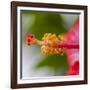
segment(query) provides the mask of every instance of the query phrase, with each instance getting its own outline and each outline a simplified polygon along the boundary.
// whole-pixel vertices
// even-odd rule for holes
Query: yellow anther
[[[59,55],[63,55],[64,50],[60,48],[54,47],[61,43],[64,39],[64,37],[60,35],[57,37],[55,34],[48,33],[44,34],[44,37],[42,38],[42,42],[47,43],[43,45],[42,43],[41,49],[42,53],[49,55],[56,55],[54,54]]]
[[[59,40],[64,41],[64,35],[58,35]]]
[[[64,54],[64,52],[61,52],[60,55],[63,56]]]

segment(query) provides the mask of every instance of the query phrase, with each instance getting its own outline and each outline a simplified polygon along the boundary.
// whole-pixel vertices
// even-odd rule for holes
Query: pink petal
[[[66,43],[69,43],[70,45],[70,43],[74,45],[77,44],[79,44],[79,20],[76,21],[76,22],[70,30],[66,37]],[[76,49],[66,49],[66,52],[69,65],[71,66],[77,61],[79,61],[79,49],[78,48]]]
[[[79,73],[79,48],[75,49],[66,49],[67,58],[69,66],[69,70],[67,75],[78,75]],[[79,20],[76,21],[76,22],[70,30],[66,37],[66,43],[74,44],[75,46],[75,44],[79,45]]]
[[[77,59],[77,63],[76,61],[71,68],[69,70],[67,74],[68,75],[79,75],[79,63]]]

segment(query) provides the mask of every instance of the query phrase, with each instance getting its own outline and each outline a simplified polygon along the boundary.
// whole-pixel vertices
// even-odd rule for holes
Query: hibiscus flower
[[[46,33],[42,39],[42,40],[35,39],[37,38],[33,35],[32,34],[28,34],[27,37],[27,42],[28,46],[35,44],[41,45],[41,49],[42,53],[49,55],[51,55],[58,54],[63,55],[63,53],[66,53],[67,57],[68,65],[69,65],[69,69],[67,73],[65,74],[68,75],[79,75],[79,20],[77,20],[73,26],[71,28],[68,33],[64,34],[65,35],[60,35],[56,36],[55,34],[47,33]]]

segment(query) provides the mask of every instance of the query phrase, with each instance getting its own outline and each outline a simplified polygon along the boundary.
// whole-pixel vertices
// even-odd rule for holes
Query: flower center
[[[65,36],[66,35],[60,35],[56,36],[55,34],[47,33],[46,34],[45,33],[42,39],[43,40],[40,40],[36,39],[36,37],[30,34],[28,34],[27,38],[27,42],[28,46],[35,44],[40,45],[41,45],[41,51],[43,54],[52,55],[56,55],[54,54],[59,55],[57,54],[62,55],[63,55],[66,49],[79,49],[79,45],[77,44],[72,44],[66,43]]]

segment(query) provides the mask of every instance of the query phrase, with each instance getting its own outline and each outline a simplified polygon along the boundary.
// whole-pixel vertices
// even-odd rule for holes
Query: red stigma
[[[29,33],[27,36],[27,45],[30,46],[31,45],[34,38],[34,36]]]

